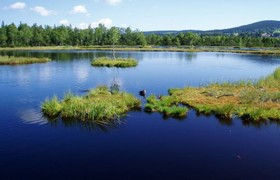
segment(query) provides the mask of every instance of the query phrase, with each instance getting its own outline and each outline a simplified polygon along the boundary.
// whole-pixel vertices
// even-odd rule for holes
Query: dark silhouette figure
[[[146,97],[146,90],[145,89],[140,91],[139,90],[139,95],[145,97]]]

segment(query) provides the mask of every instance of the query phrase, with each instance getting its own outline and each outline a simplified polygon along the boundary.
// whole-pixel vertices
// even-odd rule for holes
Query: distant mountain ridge
[[[149,34],[165,35],[170,34],[177,34],[183,32],[190,32],[202,34],[224,34],[243,33],[249,33],[253,34],[260,33],[269,33],[271,34],[276,31],[280,29],[280,21],[272,20],[268,20],[264,21],[261,21],[250,24],[237,27],[230,28],[226,29],[220,29],[201,31],[203,30],[184,30],[178,31],[174,30],[160,31],[144,31],[144,34],[148,35]]]

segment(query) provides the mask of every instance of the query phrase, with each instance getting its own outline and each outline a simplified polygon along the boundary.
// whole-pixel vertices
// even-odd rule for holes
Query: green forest
[[[34,24],[30,26],[24,23],[20,23],[17,27],[14,23],[6,25],[3,22],[0,29],[0,47],[23,47],[46,46],[92,46],[97,45],[101,46],[105,45],[138,46],[142,47],[147,46],[221,46],[244,47],[280,47],[280,38],[270,37],[260,37],[240,36],[223,34],[215,35],[205,35],[188,32],[183,32],[176,34],[159,35],[155,34],[150,34],[146,35],[142,32],[138,30],[132,30],[130,27],[126,28],[119,28],[115,27],[107,28],[101,24],[95,28],[89,27],[86,29],[80,29],[75,27],[62,25],[58,26],[51,26],[47,25],[45,26]]]

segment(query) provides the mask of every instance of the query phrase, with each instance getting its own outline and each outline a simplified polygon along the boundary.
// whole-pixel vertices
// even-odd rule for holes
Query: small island
[[[0,56],[0,65],[15,65],[24,64],[41,63],[45,63],[51,61],[51,59],[47,58],[43,58],[27,57],[23,57],[7,56]]]
[[[234,83],[210,84],[209,86],[196,88],[194,87],[188,87],[181,89],[169,89],[169,96],[164,96],[157,100],[155,96],[148,97],[146,106],[145,107],[146,111],[158,111],[167,115],[176,116],[184,115],[182,114],[187,110],[177,105],[182,104],[191,108],[194,108],[197,112],[205,114],[215,114],[217,117],[225,119],[230,119],[234,117],[239,117],[243,119],[256,121],[261,120],[280,120],[280,68],[277,68],[273,74],[254,83],[249,81],[248,82],[242,81]],[[173,107],[174,112],[169,113],[169,107]],[[175,110],[176,108],[180,109]]]
[[[65,94],[64,99],[60,101],[58,99],[56,96],[51,99],[47,99],[41,104],[41,109],[44,115],[50,118],[56,118],[61,117],[64,119],[75,119],[83,121],[89,121],[93,122],[97,124],[104,125],[108,124],[114,120],[118,119],[123,116],[129,111],[135,109],[140,108],[141,102],[137,98],[130,94],[123,92],[115,91],[111,91],[105,86],[101,86],[96,88],[89,91],[86,95],[82,96],[76,96],[70,92]]]
[[[101,67],[118,67],[123,68],[132,67],[136,67],[138,65],[138,61],[132,58],[118,58],[114,59],[106,57],[102,57],[92,60],[91,64],[92,66]]]

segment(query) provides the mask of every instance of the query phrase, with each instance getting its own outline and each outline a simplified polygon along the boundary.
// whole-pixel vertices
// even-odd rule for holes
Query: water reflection
[[[70,61],[80,59],[87,59],[91,60],[100,57],[109,56],[107,57],[112,57],[112,51],[107,51],[87,50],[36,50],[32,51],[28,50],[21,50],[17,51],[0,51],[0,55],[3,56],[11,56],[22,57],[20,56],[29,57],[39,57],[37,58],[46,57],[51,59],[54,61],[59,60]],[[135,57],[139,61],[143,60],[144,56],[142,52],[135,52],[119,51],[121,52],[116,52],[117,57],[121,57],[128,58]]]
[[[186,59],[187,61],[191,61],[197,58],[197,53],[195,53],[189,52],[191,53],[187,53],[183,54],[184,53],[180,54],[179,53],[179,58],[182,60]]]
[[[80,64],[76,66],[74,66],[74,72],[76,75],[77,81],[82,84],[83,83],[88,80],[90,68],[91,67],[87,64]]]
[[[52,127],[58,127],[62,125],[62,126],[70,128],[78,128],[83,131],[91,132],[95,131],[100,132],[108,132],[113,129],[115,129],[126,123],[125,119],[121,119],[112,121],[107,123],[108,124],[98,124],[93,122],[87,121],[83,121],[76,119],[62,119],[60,118],[56,119],[52,119],[45,117],[49,123]]]
[[[39,78],[42,83],[48,83],[48,81],[50,81],[52,74],[52,70],[50,66],[46,64],[44,67],[40,67],[39,70]]]
[[[115,92],[119,92],[119,91],[124,89],[124,83],[122,79],[117,77],[113,77],[115,78],[110,79],[108,83],[108,88],[109,86],[110,90],[118,90]]]
[[[213,114],[206,114],[200,113],[194,110],[189,110],[194,113],[195,113],[197,118],[205,117],[211,121],[216,120],[221,124],[219,125],[228,126],[230,127],[235,125],[234,122],[235,121],[241,121],[243,127],[252,127],[260,129],[271,125],[279,125],[280,127],[280,121],[274,120],[254,120],[242,118],[235,117],[231,118],[226,118]]]
[[[31,79],[30,72],[31,74],[29,67],[24,65],[24,67],[20,68],[16,66],[17,67],[13,67],[13,72],[16,74],[17,84],[18,85],[21,87],[25,87],[25,86],[29,85]]]
[[[42,125],[48,123],[48,121],[44,118],[42,116],[41,111],[33,108],[29,108],[31,109],[25,109],[18,112],[19,116],[23,123],[30,124],[37,124]]]
[[[261,129],[261,128],[272,125],[279,125],[280,127],[280,121],[274,120],[259,120],[257,121],[245,119],[241,119],[242,123],[243,126],[246,127],[253,127]]]
[[[216,116],[217,119],[221,125],[228,126],[232,126],[233,124],[233,119],[220,117],[221,116]]]

